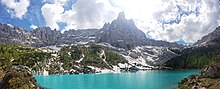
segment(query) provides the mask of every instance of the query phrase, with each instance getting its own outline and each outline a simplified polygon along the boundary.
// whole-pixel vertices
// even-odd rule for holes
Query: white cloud
[[[57,4],[47,4],[43,5],[41,9],[42,13],[43,16],[46,23],[46,26],[48,26],[52,28],[53,29],[59,29],[59,26],[57,22],[59,22],[61,19],[61,15],[64,11],[64,9],[61,5]]]
[[[139,9],[129,10],[125,10],[125,13],[130,14],[130,18],[134,18],[135,23],[136,23],[138,28],[139,28],[145,32],[148,33],[148,36],[154,39],[170,41],[172,41],[170,42],[182,40],[188,42],[195,42],[202,37],[207,34],[213,31],[219,24],[220,18],[218,14],[220,13],[220,8],[219,1],[217,0],[195,0],[191,1],[181,0],[159,0],[161,1],[155,0],[163,3],[154,4],[156,5],[153,4],[149,7],[147,6],[148,4],[144,2],[141,2],[147,7],[143,7]],[[149,8],[150,10],[153,6],[155,8],[155,5],[157,9],[152,10],[151,9],[149,13],[145,8]],[[141,10],[146,10],[146,12],[139,15],[138,11],[143,11]],[[137,5],[132,5],[135,6]],[[136,10],[137,12],[134,11]]]
[[[17,0],[19,1],[15,0],[1,0],[1,3],[5,5],[7,7],[8,11],[12,16],[12,17],[16,17],[17,18],[22,19],[25,14],[28,10],[27,8],[29,7],[30,3],[30,1],[28,0]]]
[[[37,26],[32,24],[30,27],[30,28],[35,29],[39,27]]]
[[[159,20],[163,20],[167,21],[176,19],[174,18],[167,18],[167,15],[176,17],[179,16],[181,21],[180,23],[176,24],[165,24],[165,26],[163,30],[154,30],[149,32],[154,35],[150,35],[155,39],[160,39],[168,41],[175,41],[182,40],[188,42],[195,42],[202,37],[207,34],[213,31],[219,24],[220,18],[218,14],[220,13],[220,8],[219,1],[217,0],[205,0],[185,1],[186,0],[182,1],[180,0],[180,2],[177,2],[173,1],[172,4],[164,2],[164,6],[165,5],[169,6],[165,9],[169,9],[164,12],[163,10],[158,13],[157,11],[155,17],[155,21],[156,20],[159,18],[163,18]],[[182,17],[180,17],[180,12],[175,8],[180,7],[183,11],[187,12],[188,15],[182,15]],[[149,28],[155,28],[154,24],[153,26],[149,26]],[[165,13],[170,13],[168,14],[163,14]],[[198,13],[200,14],[196,14],[196,12]],[[160,28],[163,26],[159,26]]]
[[[98,28],[102,27],[102,25],[106,22],[113,21],[111,20],[115,19],[119,11],[116,9],[110,6],[110,3],[109,5],[108,0],[79,0],[71,7],[73,8],[69,11],[66,11],[63,15],[63,19],[65,23],[73,25],[75,25],[75,27],[79,29],[86,28]]]
[[[116,18],[116,17],[119,12],[120,11],[116,8],[112,7],[108,0],[79,0],[74,4],[73,4],[71,9],[69,10],[64,11],[64,6],[63,2],[59,2],[59,0],[53,0],[49,3],[53,2],[55,3],[49,4],[47,3],[43,5],[42,9],[41,7],[42,15],[43,15],[47,26],[59,29],[59,27],[58,23],[65,23],[68,25],[63,29],[65,30],[72,29],[76,29],[95,28],[100,28],[102,27],[104,23],[111,21]]]

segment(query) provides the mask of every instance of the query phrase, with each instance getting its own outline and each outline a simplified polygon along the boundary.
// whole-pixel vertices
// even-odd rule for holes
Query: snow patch
[[[82,58],[79,58],[81,59],[75,62],[80,63],[84,58],[85,56],[82,52]]]
[[[114,71],[109,69],[103,68],[105,69],[97,68],[99,67],[90,66],[86,66],[94,70],[99,73],[113,73]]]

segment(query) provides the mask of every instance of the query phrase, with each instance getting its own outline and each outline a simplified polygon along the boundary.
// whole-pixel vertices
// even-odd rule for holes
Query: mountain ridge
[[[220,26],[219,26],[215,28],[215,30],[208,34],[204,36],[193,45],[197,46],[201,46],[210,45],[218,43],[220,43],[218,40],[219,38],[220,40]]]
[[[62,34],[61,31],[53,30],[52,30],[48,27],[43,27],[37,28],[34,30],[27,30],[20,27],[18,27],[0,23],[0,43],[12,43],[17,44],[28,45],[36,47],[42,47],[54,45],[71,44],[80,43],[78,42],[91,43],[96,43],[105,42],[109,43],[114,46],[121,48],[128,49],[128,50],[138,46],[148,45],[159,46],[164,46],[179,47],[183,46],[175,43],[173,43],[162,41],[157,41],[146,37],[145,33],[138,29],[132,19],[130,20],[126,20],[123,12],[121,12],[116,20],[112,21],[111,24],[109,23],[104,24],[103,28],[99,29],[90,29],[74,30],[64,31]],[[123,40],[125,42],[117,42]],[[110,36],[105,34],[110,33]]]

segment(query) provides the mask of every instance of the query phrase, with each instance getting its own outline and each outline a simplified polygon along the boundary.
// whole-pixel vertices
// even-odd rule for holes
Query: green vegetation
[[[39,49],[25,46],[21,46],[12,44],[0,44],[0,66],[6,66],[10,68],[13,65],[22,65],[27,66],[31,68],[35,65],[35,63],[39,62],[43,62],[46,58],[47,59],[51,57],[50,53],[47,53],[40,50]]]
[[[14,65],[20,65],[27,66],[33,70],[42,70],[43,67],[47,64],[50,59],[54,59],[51,65],[51,69],[49,70],[59,71],[60,69],[59,65],[63,65],[61,66],[66,70],[77,69],[76,66],[78,66],[82,68],[89,66],[93,66],[101,68],[107,68],[111,69],[112,65],[116,65],[119,63],[127,63],[128,61],[122,56],[104,47],[96,45],[80,45],[66,46],[62,48],[61,49],[58,53],[58,57],[54,57],[51,55],[52,53],[43,52],[42,50],[35,48],[26,46],[22,46],[11,44],[0,44],[0,66],[10,68]],[[64,65],[58,64],[54,62],[58,61]]]
[[[106,62],[110,63],[108,64],[117,65],[119,63],[124,63],[122,64],[127,63],[129,62],[122,56],[114,52],[108,50],[106,53]]]
[[[182,51],[182,55],[174,58],[165,63],[165,66],[174,68],[179,69],[195,69],[202,68],[206,65],[214,64],[219,63],[220,63],[220,45],[208,45],[210,46],[205,46],[193,48],[189,48]]]
[[[122,56],[104,47],[96,45],[84,46],[86,45],[82,45],[80,46],[67,46],[62,48],[59,52],[61,62],[62,62],[65,64],[63,65],[64,69],[72,68],[74,66],[72,65],[85,66],[93,66],[101,68],[111,68],[111,65],[116,65],[119,63],[127,63],[128,61]],[[80,63],[75,62],[78,61],[80,61],[78,60],[83,59]],[[107,63],[104,62],[104,60],[105,58]],[[101,53],[104,51],[105,55]],[[108,65],[109,63],[110,65]]]
[[[51,57],[50,53],[47,53],[40,50],[39,49],[25,46],[21,46],[12,44],[0,44],[0,84],[0,89],[39,89],[38,84],[37,86],[36,81],[33,77],[31,73],[27,71],[27,69],[23,66],[27,66],[32,69],[32,68],[34,69],[39,68],[39,66],[35,64],[38,64],[38,62],[42,62],[46,59],[50,58]],[[36,68],[33,67],[35,66]]]
[[[86,65],[87,67],[87,65],[99,67],[104,68],[110,68],[108,66],[99,55],[101,54],[102,47],[101,46],[93,45],[88,46],[90,47],[84,48],[83,54],[84,52],[85,57],[83,59],[81,63],[82,65]]]

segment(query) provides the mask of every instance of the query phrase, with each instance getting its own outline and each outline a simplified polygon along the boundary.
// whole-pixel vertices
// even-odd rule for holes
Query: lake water
[[[200,70],[149,70],[145,71],[140,71],[133,73],[117,73],[97,74],[90,74],[70,75],[51,75],[47,76],[37,75],[34,76],[36,79],[39,85],[51,89],[176,89],[177,87],[178,82],[183,78],[188,76],[191,74],[198,74]]]

